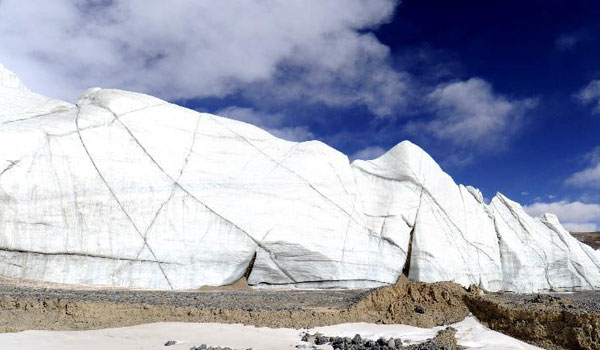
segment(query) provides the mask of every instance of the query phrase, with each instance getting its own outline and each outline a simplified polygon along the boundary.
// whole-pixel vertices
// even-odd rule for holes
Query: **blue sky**
[[[113,87],[149,93],[196,110],[211,112],[256,124],[283,138],[294,140],[320,139],[354,158],[374,158],[404,139],[412,140],[430,153],[457,182],[478,186],[489,199],[497,190],[526,205],[531,214],[553,211],[573,230],[591,230],[600,228],[600,20],[600,4],[596,1],[519,1],[339,0],[221,1],[173,1],[167,6],[159,0],[58,0],[48,4],[21,0],[0,0],[0,62],[16,72],[33,91],[73,101],[89,86]]]

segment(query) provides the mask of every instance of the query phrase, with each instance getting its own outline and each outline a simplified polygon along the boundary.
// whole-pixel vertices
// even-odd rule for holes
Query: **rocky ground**
[[[10,332],[31,329],[64,330],[95,329],[167,321],[240,323],[260,326],[305,328],[349,322],[399,323],[423,327],[431,327],[458,322],[471,313],[491,328],[547,349],[600,349],[600,292],[551,295],[484,294],[476,288],[467,290],[453,283],[439,283],[431,284],[412,282],[402,277],[396,285],[371,291],[321,290],[317,291],[287,290],[258,290],[246,288],[242,285],[232,288],[176,292],[139,291],[62,286],[0,279],[0,332]],[[443,349],[439,342],[421,349]],[[356,349],[369,348],[362,344]],[[332,346],[334,340],[328,339]]]
[[[325,308],[332,309],[342,309],[356,303],[364,297],[369,292],[364,290],[314,290],[310,291],[296,290],[260,290],[247,288],[229,289],[220,289],[212,288],[208,290],[188,291],[159,291],[131,290],[111,288],[99,289],[95,288],[79,289],[56,285],[29,283],[22,284],[18,282],[5,279],[0,281],[0,298],[43,300],[59,300],[66,303],[84,302],[89,303],[108,303],[132,305],[142,305],[147,307],[160,306],[205,308],[209,309],[213,308],[251,311],[256,310],[279,311],[290,311]]]
[[[493,294],[481,296],[469,296],[464,300],[471,312],[482,322],[493,329],[547,349],[600,349],[600,292],[579,292],[581,293],[544,295],[534,294]]]
[[[175,292],[138,291],[115,289],[76,289],[65,286],[20,282],[4,279],[0,283],[0,331],[8,332],[28,329],[77,330],[123,326],[162,321],[214,322],[253,324],[257,326],[306,328],[348,322],[402,323],[416,326],[429,327],[461,321],[469,312],[461,300],[462,287],[449,283],[430,284],[420,283],[410,283],[403,278],[395,288],[380,289],[374,292],[363,290],[291,290],[261,290],[242,288],[223,290],[179,291]]]

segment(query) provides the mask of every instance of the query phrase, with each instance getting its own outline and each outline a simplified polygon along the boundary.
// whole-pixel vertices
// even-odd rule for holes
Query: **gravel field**
[[[275,311],[288,310],[303,310],[319,308],[340,309],[346,309],[353,305],[369,292],[364,290],[300,290],[259,290],[187,291],[146,291],[109,289],[91,290],[86,290],[51,288],[43,288],[28,286],[19,286],[4,283],[0,285],[0,296],[27,299],[59,299],[65,302],[100,302],[162,306],[235,309],[246,310],[271,310]]]
[[[569,299],[578,310],[584,311],[590,313],[596,314],[600,314],[600,291],[593,291],[591,292],[582,292],[566,295],[562,294],[557,296],[564,298]]]
[[[521,307],[526,308],[538,305],[553,306],[559,309],[592,314],[600,314],[600,291],[582,291],[584,292],[566,293],[538,294],[526,294],[504,293],[497,296],[504,298],[508,302]]]

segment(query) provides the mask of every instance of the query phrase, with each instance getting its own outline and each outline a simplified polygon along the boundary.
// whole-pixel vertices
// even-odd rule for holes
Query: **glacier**
[[[282,140],[253,125],[187,109],[144,94],[100,88],[89,89],[73,104],[45,97],[28,90],[15,74],[0,65],[0,276],[72,284],[88,284],[151,289],[185,289],[233,284],[245,275],[252,286],[302,288],[372,288],[392,284],[403,274],[414,280],[427,282],[454,281],[465,286],[475,284],[486,290],[523,292],[583,290],[600,288],[600,253],[574,239],[551,213],[532,219],[519,204],[498,193],[488,205],[476,188],[456,184],[426,152],[408,140],[400,143],[377,159],[349,161],[347,156],[317,140],[299,143]]]

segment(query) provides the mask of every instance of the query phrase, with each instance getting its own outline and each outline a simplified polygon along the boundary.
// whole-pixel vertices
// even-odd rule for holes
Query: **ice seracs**
[[[116,90],[88,89],[75,105],[43,97],[27,90],[12,73],[0,67],[0,275],[45,281],[159,289],[181,289],[234,283],[246,274],[251,285],[317,288],[367,288],[394,283],[403,272],[412,279],[430,282],[450,280],[466,285],[476,284],[485,289],[522,291],[592,289],[600,285],[598,254],[569,235],[554,217],[530,218],[517,204],[498,194],[488,206],[477,189],[456,184],[425,151],[407,140],[377,159],[349,161],[345,155],[318,141],[298,143],[285,141],[249,124],[185,109],[146,95]]]
[[[594,289],[600,285],[599,261],[592,248],[578,241],[561,226],[556,216],[547,214],[540,218],[532,218],[526,214],[521,206],[502,195],[498,194],[491,202],[490,207],[493,213],[500,244],[500,252],[502,259],[504,289],[517,291],[532,292],[543,290],[551,290],[556,291]]]
[[[24,91],[28,90],[18,77],[11,71],[7,69],[0,63],[0,87],[7,88]]]
[[[467,188],[454,182],[429,155],[417,146],[409,142],[402,142],[387,153],[373,161],[355,161],[352,166],[358,170],[357,177],[380,183],[380,188],[372,191],[387,196],[381,203],[388,222],[390,216],[398,222],[392,221],[395,225],[389,225],[385,234],[403,233],[402,247],[409,247],[408,240],[412,236],[410,261],[407,262],[409,277],[416,280],[431,282],[447,280],[455,281],[464,285],[476,284],[490,290],[496,290],[502,288],[502,271],[497,238],[492,220],[485,204]]]

